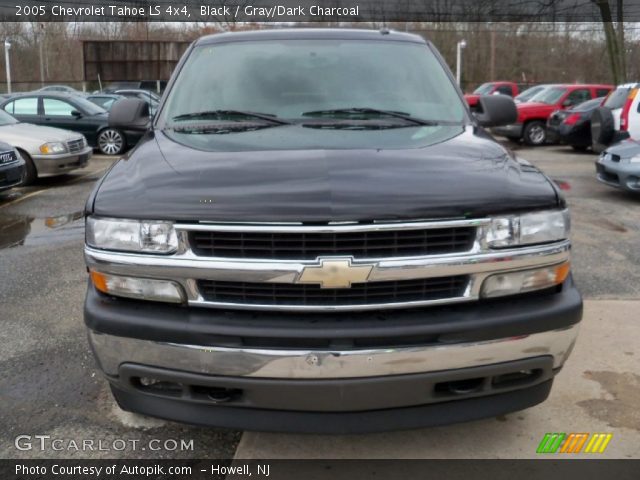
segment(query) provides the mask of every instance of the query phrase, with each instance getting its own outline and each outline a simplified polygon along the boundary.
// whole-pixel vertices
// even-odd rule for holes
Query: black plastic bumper
[[[0,191],[19,185],[23,182],[25,175],[25,163],[21,159],[21,161],[7,165],[0,165]]]
[[[479,341],[543,332],[570,326],[579,322],[582,315],[582,300],[570,277],[563,285],[560,292],[556,292],[467,303],[449,306],[410,310],[393,310],[363,313],[301,314],[231,311],[159,304],[106,297],[89,285],[85,305],[85,324],[93,331],[110,335],[162,342],[196,345],[265,347],[270,348],[365,348],[385,345],[446,344]]]
[[[541,403],[548,397],[553,380],[549,380],[531,387],[488,396],[411,407],[354,412],[306,412],[226,407],[217,405],[195,404],[173,399],[146,396],[127,390],[122,390],[112,386],[112,391],[118,403],[123,409],[142,413],[151,416],[197,425],[211,426],[258,431],[281,431],[288,432],[336,434],[361,433],[394,430],[401,430],[449,424],[491,417],[525,409]]]

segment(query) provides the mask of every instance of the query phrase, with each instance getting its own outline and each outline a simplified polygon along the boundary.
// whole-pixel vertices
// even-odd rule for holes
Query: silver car
[[[640,144],[634,140],[626,140],[608,148],[601,154],[596,162],[597,179],[602,183],[636,193],[640,193]]]
[[[84,136],[78,133],[56,128],[41,126],[20,122],[0,108],[0,140],[14,146],[20,153],[26,163],[26,175],[25,184],[32,183],[36,178],[62,174],[80,168],[86,167],[92,154],[93,150],[88,144]]]

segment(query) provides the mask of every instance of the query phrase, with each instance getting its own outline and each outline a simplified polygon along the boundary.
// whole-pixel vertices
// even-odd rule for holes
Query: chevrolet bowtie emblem
[[[353,265],[351,258],[339,258],[335,259],[319,259],[319,266],[305,266],[298,278],[296,283],[313,284],[318,284],[323,288],[350,288],[352,283],[362,283],[367,281],[374,265]]]

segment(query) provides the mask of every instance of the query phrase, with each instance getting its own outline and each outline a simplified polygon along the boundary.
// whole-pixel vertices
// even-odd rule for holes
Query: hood
[[[32,146],[37,147],[47,142],[65,142],[69,140],[76,139],[82,134],[70,131],[52,127],[42,126],[26,123],[17,123],[15,124],[0,126],[0,137],[6,142],[19,147],[26,148]]]
[[[325,222],[479,217],[493,214],[554,207],[558,205],[556,190],[548,179],[536,168],[517,159],[482,130],[472,127],[456,127],[456,134],[438,142],[416,148],[315,148],[205,151],[180,144],[159,131],[148,133],[136,148],[115,164],[91,196],[87,206],[88,212],[103,216],[191,221],[234,222]],[[285,136],[293,142],[296,126],[267,129],[274,136]],[[358,132],[322,132],[326,134],[325,145],[332,145],[332,133],[344,136]],[[232,134],[216,135],[225,143]]]
[[[636,155],[640,154],[640,144],[638,141],[631,139],[626,139],[606,149],[605,153],[609,153],[611,154],[620,156],[622,158],[629,158]]]
[[[547,110],[551,112],[557,109],[557,106],[538,102],[523,102],[517,104],[517,108],[518,112],[534,111]]]

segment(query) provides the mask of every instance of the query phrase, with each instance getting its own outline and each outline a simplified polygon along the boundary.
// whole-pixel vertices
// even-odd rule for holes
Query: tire
[[[20,154],[25,161],[26,165],[26,175],[24,180],[23,185],[28,185],[32,184],[36,181],[38,176],[36,167],[31,157],[24,151],[18,150]]]
[[[614,119],[611,110],[605,107],[599,107],[591,114],[591,132],[592,144],[595,150],[597,146],[605,146],[609,145],[613,138],[614,134]]]
[[[538,121],[531,121],[525,125],[523,133],[523,139],[526,145],[533,146],[537,146],[544,145],[547,139],[546,126],[544,122]]]
[[[101,131],[98,135],[97,142],[100,152],[106,155],[117,155],[122,153],[127,145],[123,134],[119,130],[108,128]]]

